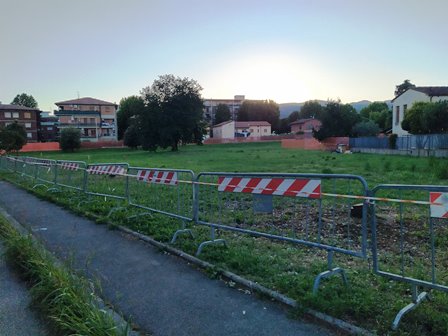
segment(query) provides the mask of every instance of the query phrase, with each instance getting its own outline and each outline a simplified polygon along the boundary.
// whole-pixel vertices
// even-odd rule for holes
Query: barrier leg
[[[397,330],[400,322],[403,316],[409,312],[413,310],[425,300],[429,300],[430,298],[428,293],[427,292],[423,292],[419,294],[418,295],[418,290],[416,285],[412,285],[412,300],[413,302],[409,304],[400,310],[396,316],[392,324],[392,330]]]
[[[313,290],[313,294],[316,295],[318,291],[320,285],[320,281],[325,278],[327,278],[334,275],[340,274],[343,282],[345,286],[348,286],[348,282],[346,274],[344,269],[340,268],[341,267],[332,268],[333,255],[333,251],[328,251],[327,259],[328,265],[328,270],[320,273],[316,277],[314,281]]]
[[[186,224],[185,220],[182,220],[182,228],[176,231],[173,236],[170,243],[173,244],[174,244],[180,234],[189,234],[191,238],[194,238],[194,236],[191,230],[186,228]]]
[[[223,239],[215,239],[215,229],[212,225],[211,230],[211,240],[203,242],[199,245],[198,249],[195,255],[198,256],[200,255],[204,247],[208,245],[215,244],[223,244],[226,248],[227,246],[227,244],[225,240]]]

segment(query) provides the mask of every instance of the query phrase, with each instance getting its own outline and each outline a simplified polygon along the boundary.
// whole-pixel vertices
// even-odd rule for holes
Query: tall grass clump
[[[0,237],[5,240],[6,250],[5,255],[7,260],[31,286],[32,303],[49,319],[51,326],[58,335],[123,336],[129,334],[129,326],[118,326],[110,313],[100,308],[89,283],[86,279],[77,276],[62,266],[57,265],[49,253],[29,236],[21,236],[4,218],[0,217]]]

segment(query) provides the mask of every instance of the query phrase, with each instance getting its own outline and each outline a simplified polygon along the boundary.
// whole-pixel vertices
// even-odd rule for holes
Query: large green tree
[[[217,109],[215,115],[214,125],[230,120],[231,118],[230,110],[228,106],[224,104],[219,104],[217,107]]]
[[[1,129],[0,130],[0,150],[3,150],[8,153],[14,151],[19,151],[27,142],[26,131],[24,127],[16,122],[14,122]]]
[[[270,123],[273,131],[278,131],[280,113],[278,104],[271,100],[260,101],[250,100],[245,100],[242,105],[238,113],[238,121],[266,121]]]
[[[310,101],[305,102],[305,104],[301,107],[298,118],[301,119],[314,118],[319,119],[321,114],[323,113],[324,107],[318,101],[314,100],[310,100]]]
[[[158,147],[166,148],[170,146],[173,151],[177,151],[179,143],[192,143],[190,142],[202,143],[202,138],[205,130],[203,120],[203,103],[200,93],[202,89],[198,82],[192,79],[176,77],[170,74],[161,76],[149,87],[142,89],[141,93],[145,103],[145,107],[144,112],[139,115],[138,122],[142,138],[142,146],[147,149],[154,149]]]
[[[342,104],[338,101],[329,101],[324,109],[318,119],[323,123],[319,130],[313,130],[313,134],[316,139],[321,140],[331,137],[346,136],[351,136],[353,126],[360,121],[360,117],[354,108],[349,104]]]
[[[404,119],[401,124],[402,128],[412,134],[425,134],[448,133],[448,101],[442,101],[440,102],[415,102],[410,109],[406,111]]]
[[[396,97],[403,93],[407,90],[411,88],[415,88],[416,87],[415,85],[411,83],[409,79],[405,79],[404,82],[396,86],[396,89],[394,93]]]
[[[380,129],[385,130],[392,128],[392,112],[388,106],[385,102],[373,102],[366,107],[360,110],[360,114],[362,118],[366,121],[370,120],[374,122],[378,125]]]
[[[132,96],[121,99],[118,110],[117,114],[118,136],[118,140],[123,139],[125,133],[128,127],[131,125],[132,119],[141,114],[144,110],[144,103],[142,98],[138,96]]]
[[[23,106],[31,108],[38,108],[38,106],[37,102],[32,95],[29,95],[25,93],[21,93],[23,94],[17,94],[16,96],[10,104]]]

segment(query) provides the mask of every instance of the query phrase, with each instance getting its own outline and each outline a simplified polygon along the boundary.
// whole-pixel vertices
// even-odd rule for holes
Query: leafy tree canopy
[[[302,107],[299,113],[299,118],[297,119],[303,119],[314,118],[319,119],[324,110],[324,106],[321,105],[318,101],[314,100],[312,100],[305,102],[305,103]]]
[[[217,107],[217,109],[215,115],[214,125],[230,120],[231,118],[230,110],[228,106],[224,104],[219,104]]]
[[[362,121],[354,125],[352,131],[352,135],[361,137],[364,136],[377,136],[380,131],[380,130],[379,126],[375,122],[371,120],[366,120],[368,121]]]
[[[410,109],[406,111],[404,119],[401,124],[402,128],[412,134],[425,134],[448,133],[448,101],[442,101],[440,102],[415,102]]]
[[[125,135],[126,129],[130,126],[132,119],[136,116],[140,114],[144,111],[144,102],[142,98],[138,96],[132,96],[121,99],[118,110],[117,115],[118,135],[118,139],[123,139],[124,133]]]
[[[137,125],[131,124],[126,130],[124,134],[124,145],[133,149],[135,149],[141,144],[139,131]]]
[[[409,79],[405,79],[403,83],[396,86],[395,94],[395,98],[396,97],[403,93],[407,90],[411,88],[415,88],[417,86],[413,84],[412,84]]]
[[[37,102],[32,95],[27,95],[26,93],[22,93],[17,95],[16,96],[10,104],[23,106],[31,108],[38,108],[38,106]]]
[[[64,151],[69,151],[73,152],[81,147],[81,139],[80,141],[81,134],[79,129],[75,128],[65,128],[61,130],[60,135],[60,141],[59,139],[60,148]]]
[[[0,130],[0,150],[4,150],[8,153],[14,151],[19,151],[27,142],[26,131],[24,127],[16,122],[8,125]]]
[[[360,121],[360,117],[354,108],[349,104],[341,104],[340,101],[329,101],[318,118],[323,123],[319,130],[313,130],[313,134],[316,139],[321,140],[325,139],[329,137],[348,136],[352,135],[352,129],[355,124]]]
[[[360,112],[361,117],[366,121],[371,120],[377,124],[379,128],[383,130],[390,129],[392,125],[392,112],[388,106],[385,102],[374,102],[365,107]]]
[[[245,100],[242,105],[238,113],[238,121],[266,121],[270,123],[273,130],[278,131],[280,113],[278,104],[271,100],[260,101],[250,100]]]
[[[142,145],[144,149],[155,149],[159,146],[163,148],[171,147],[172,151],[177,151],[179,142],[186,143],[195,142],[201,145],[206,123],[203,122],[203,103],[200,93],[202,87],[194,79],[176,77],[170,74],[161,76],[149,87],[143,88],[141,92],[145,105],[144,111],[139,116],[137,120],[140,133],[142,137]]]

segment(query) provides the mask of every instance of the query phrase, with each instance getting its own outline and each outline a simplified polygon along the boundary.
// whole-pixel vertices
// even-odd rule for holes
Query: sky
[[[312,99],[339,99],[345,103],[366,100],[374,101],[392,99],[395,86],[407,79],[419,86],[448,86],[448,24],[446,20],[448,0],[305,0],[145,0],[0,0],[0,101],[5,104],[11,102],[16,95],[23,92],[33,95],[42,110],[48,111],[56,109],[55,102],[82,97],[91,97],[118,103],[122,98],[139,94],[141,89],[152,84],[160,75],[169,74],[196,79],[203,88],[202,97],[217,99],[245,95],[247,99],[272,99],[278,103],[301,102]]]

